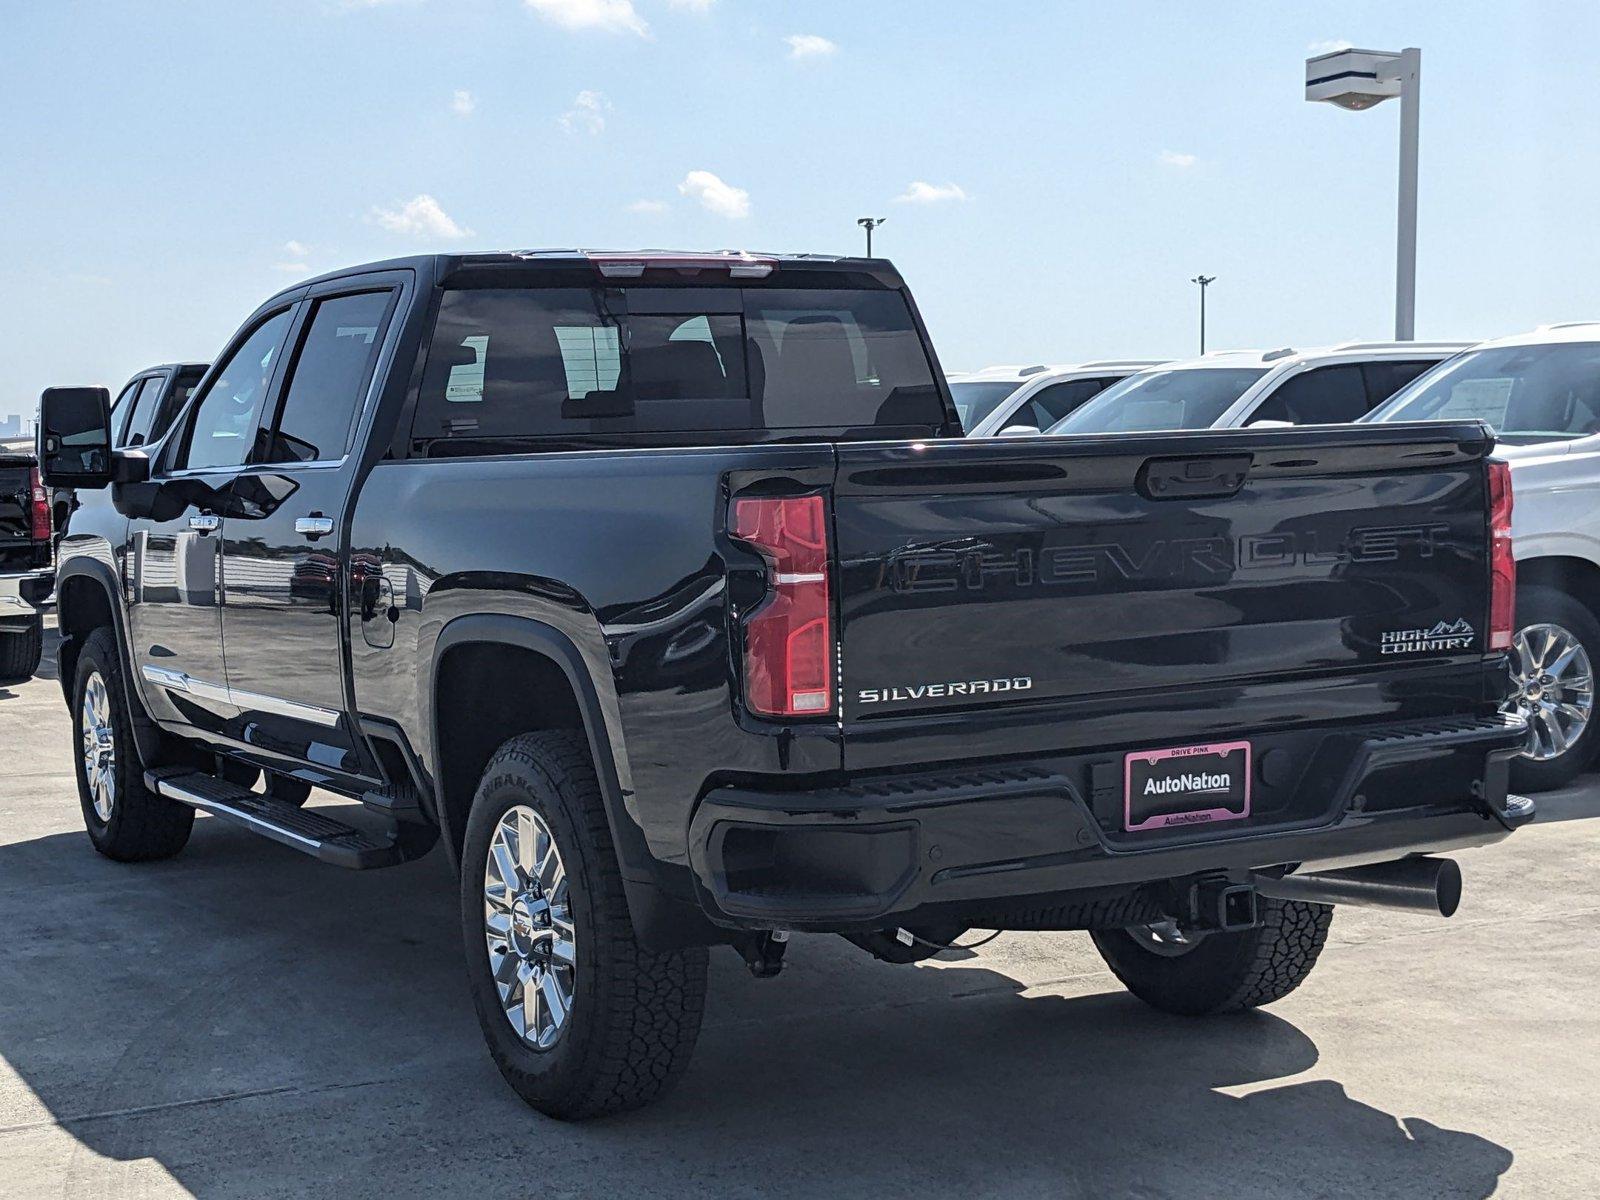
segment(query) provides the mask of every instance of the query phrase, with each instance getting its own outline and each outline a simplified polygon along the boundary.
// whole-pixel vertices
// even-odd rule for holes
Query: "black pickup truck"
[[[968,930],[1089,930],[1114,972],[1140,997],[1171,1012],[1206,1013],[1269,1003],[1296,986],[1316,962],[1335,902],[1454,909],[1461,876],[1441,851],[1496,842],[1533,815],[1505,784],[1526,730],[1504,715],[1512,580],[1508,475],[1479,422],[967,441],[906,285],[881,259],[559,252],[425,256],[345,270],[279,293],[247,320],[163,438],[114,450],[103,390],[51,389],[41,405],[47,478],[81,489],[59,565],[60,679],[73,716],[82,808],[94,846],[116,860],[160,859],[183,848],[198,809],[345,868],[396,865],[440,845],[457,872],[470,987],[491,1052],[511,1086],[544,1113],[579,1118],[645,1102],[682,1071],[701,1023],[709,945],[732,945],[757,975],[776,975],[791,931],[841,934],[885,961],[912,962],[950,946]],[[313,786],[348,803],[301,807]]]
[[[0,448],[0,683],[28,678],[37,670],[42,656],[42,606],[54,589],[51,507],[33,455],[9,453]]]

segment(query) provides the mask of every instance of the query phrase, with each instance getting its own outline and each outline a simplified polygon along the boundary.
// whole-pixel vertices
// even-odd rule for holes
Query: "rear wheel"
[[[1513,692],[1505,711],[1523,715],[1530,723],[1530,738],[1528,752],[1512,764],[1512,786],[1518,791],[1537,792],[1565,785],[1588,767],[1594,759],[1600,734],[1600,720],[1594,720],[1595,689],[1594,668],[1600,661],[1600,623],[1586,606],[1561,590],[1533,583],[1517,589],[1517,620],[1521,623],[1512,646]]]
[[[471,991],[483,1033],[502,1076],[527,1103],[554,1118],[580,1119],[636,1107],[653,1099],[671,1085],[686,1066],[699,1032],[706,988],[707,950],[701,947],[654,955],[636,943],[600,792],[587,745],[575,735],[554,732],[522,735],[502,744],[484,770],[470,813],[462,852],[461,909]]]
[[[0,632],[0,681],[16,681],[29,679],[36,673],[42,658],[43,635],[42,622],[36,621],[25,630]]]
[[[1158,1010],[1183,1015],[1203,1015],[1252,1008],[1279,1000],[1298,987],[1317,963],[1332,920],[1332,906],[1258,897],[1259,925],[1240,932],[1186,933],[1170,921],[1125,928],[1092,931],[1093,942],[1115,975],[1135,995]]]
[[[99,852],[117,861],[142,861],[173,856],[185,846],[192,828],[195,810],[146,789],[128,712],[116,644],[109,630],[99,629],[88,637],[78,658],[74,682],[72,709],[74,740],[79,750],[75,763],[80,802],[90,840]]]

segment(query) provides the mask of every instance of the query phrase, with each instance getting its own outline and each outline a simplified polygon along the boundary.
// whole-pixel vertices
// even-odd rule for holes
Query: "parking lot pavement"
[[[1546,797],[1541,822],[1498,847],[1462,855],[1467,897],[1453,921],[1344,909],[1318,971],[1300,991],[1265,1013],[1198,1022],[1154,1014],[1121,992],[1082,934],[1010,934],[955,961],[911,968],[880,965],[838,939],[797,938],[782,979],[753,981],[729,951],[715,953],[708,1017],[695,1062],[676,1093],[642,1114],[568,1127],[532,1114],[501,1083],[482,1046],[463,981],[451,882],[440,856],[384,872],[343,873],[204,817],[184,855],[170,862],[129,868],[96,857],[82,832],[72,777],[69,721],[48,660],[40,677],[0,692],[0,1196],[400,1194],[731,1196],[1367,1197],[1594,1196],[1600,1188],[1599,938],[1600,820],[1600,784]]]

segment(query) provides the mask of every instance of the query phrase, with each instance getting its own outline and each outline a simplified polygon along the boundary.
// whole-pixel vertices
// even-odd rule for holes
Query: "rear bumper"
[[[1285,809],[1298,819],[1262,818],[1128,835],[1109,816],[1112,806],[1084,785],[1089,776],[1072,763],[992,767],[873,778],[830,790],[783,793],[733,785],[708,792],[690,824],[690,860],[702,906],[713,921],[732,927],[846,931],[914,921],[920,910],[947,919],[1001,911],[1009,901],[1223,872],[1240,874],[1283,866],[1329,869],[1495,843],[1534,816],[1532,802],[1506,794],[1509,762],[1523,747],[1527,728],[1512,718],[1492,717],[1338,730],[1325,736],[1348,766],[1333,784],[1300,785],[1307,798]]]
[[[44,569],[18,574],[0,574],[0,629],[25,629],[39,619],[41,608],[54,589],[55,578],[53,570]]]

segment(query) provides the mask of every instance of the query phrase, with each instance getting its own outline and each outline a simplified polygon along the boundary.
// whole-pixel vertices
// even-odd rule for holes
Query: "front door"
[[[346,587],[344,511],[356,460],[349,449],[368,394],[396,292],[392,287],[354,292],[313,291],[292,338],[286,376],[275,411],[264,417],[255,452],[235,483],[223,539],[226,597],[223,619],[227,682],[232,703],[238,707],[243,740],[261,749],[335,771],[362,775],[355,731],[345,717],[343,622]]]
[[[222,733],[237,712],[228,695],[223,655],[221,550],[226,509],[280,364],[294,309],[292,305],[268,313],[246,328],[168,446],[159,451],[152,480],[134,489],[140,500],[131,513],[126,570],[129,632],[134,669],[153,717]]]

